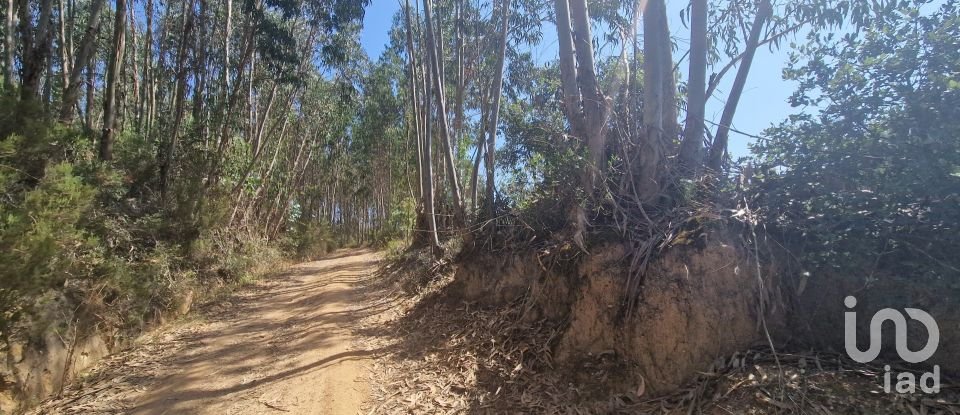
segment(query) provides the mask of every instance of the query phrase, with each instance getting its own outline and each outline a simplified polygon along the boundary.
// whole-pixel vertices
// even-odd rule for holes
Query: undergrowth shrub
[[[393,239],[386,242],[384,247],[386,251],[386,258],[388,262],[396,262],[402,259],[403,255],[408,250],[410,243],[405,239]]]
[[[207,277],[216,276],[228,282],[246,283],[269,273],[279,263],[283,261],[283,252],[266,238],[247,232],[235,233],[228,229],[223,228],[214,230],[204,231],[201,236],[191,243],[189,250],[188,258],[196,267],[199,274]]]
[[[94,189],[74,174],[72,164],[60,163],[49,166],[36,187],[19,195],[8,192],[22,176],[14,174],[0,174],[0,185],[4,187],[5,203],[0,204],[0,263],[4,264],[0,269],[0,310],[4,326],[16,319],[28,299],[48,289],[63,285],[67,278],[88,278],[98,274],[98,268],[103,262],[103,249],[98,239],[80,226],[91,206],[95,195]],[[10,140],[3,144],[11,144],[16,140]]]
[[[278,268],[286,254],[276,243],[254,232],[244,232],[228,226],[234,200],[217,187],[206,188],[200,175],[180,174],[164,200],[156,189],[156,143],[130,131],[118,135],[114,162],[104,164],[95,158],[94,137],[78,129],[64,126],[46,117],[40,107],[0,96],[0,286],[0,348],[9,341],[14,332],[30,337],[75,321],[82,316],[91,320],[84,324],[126,328],[135,332],[152,318],[179,307],[183,299],[196,293],[211,293],[219,287],[249,282]],[[297,245],[303,254],[325,253],[331,247],[329,230],[316,229],[305,232]],[[181,168],[203,162],[202,157],[183,157]]]
[[[286,249],[296,258],[302,260],[309,260],[318,258],[344,245],[342,240],[335,239],[329,227],[313,222],[303,224],[298,224],[290,235],[286,243]]]
[[[955,250],[960,244],[960,141],[960,86],[950,76],[960,71],[960,50],[956,46],[960,25],[955,5],[950,4],[925,17],[899,16],[871,27],[862,36],[834,45],[831,40],[820,48],[811,49],[815,56],[792,63],[784,73],[802,86],[791,99],[796,105],[821,101],[819,114],[801,113],[765,131],[765,138],[752,145],[756,166],[752,183],[753,205],[762,207],[766,222],[785,232],[783,238],[809,270],[844,275],[863,275],[869,284],[875,275],[899,276],[955,289],[960,262]],[[911,76],[889,76],[890,67],[924,68]],[[899,30],[900,25],[926,27],[928,32]]]

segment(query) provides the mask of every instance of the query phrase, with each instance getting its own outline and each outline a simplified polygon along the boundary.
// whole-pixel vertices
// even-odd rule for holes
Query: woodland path
[[[367,283],[373,279],[382,256],[371,250],[353,249],[336,251],[323,260],[298,265],[276,277],[268,278],[231,296],[228,300],[200,313],[198,318],[158,332],[131,349],[107,358],[83,381],[69,388],[60,399],[46,402],[36,413],[221,414],[357,414],[368,395],[367,367],[383,351],[363,349],[355,339],[351,329],[363,318],[382,311]]]

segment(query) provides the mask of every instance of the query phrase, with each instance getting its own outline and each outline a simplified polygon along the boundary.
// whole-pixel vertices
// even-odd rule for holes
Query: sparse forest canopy
[[[960,23],[954,0],[691,0],[675,15],[665,1],[511,0],[404,0],[389,29],[389,41],[380,56],[368,57],[359,41],[365,13],[378,12],[364,0],[5,0],[0,109],[0,333],[7,340],[20,324],[44,324],[37,310],[60,291],[82,306],[73,311],[139,328],[146,315],[175,307],[179,293],[259,276],[283,258],[312,258],[340,245],[409,242],[440,255],[455,247],[500,249],[550,241],[586,254],[611,237],[632,244],[630,275],[623,279],[627,305],[638,295],[648,259],[694,226],[747,213],[779,240],[804,271],[867,267],[957,284],[960,207]],[[783,75],[800,86],[791,99],[798,112],[753,138],[752,156],[734,160],[728,149],[735,116],[757,55],[780,50],[792,53]],[[719,120],[707,120],[706,106],[713,99],[724,103]]]

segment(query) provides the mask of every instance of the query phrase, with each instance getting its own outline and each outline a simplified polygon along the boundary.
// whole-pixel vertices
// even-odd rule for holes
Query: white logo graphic
[[[927,345],[917,351],[910,350],[907,345],[907,320],[903,313],[895,309],[885,308],[875,313],[870,322],[870,340],[866,351],[861,351],[857,345],[857,313],[853,311],[844,312],[844,341],[847,354],[854,360],[861,363],[871,362],[878,357],[882,346],[882,326],[885,321],[892,321],[895,329],[895,347],[900,358],[909,363],[920,363],[932,357],[939,344],[939,328],[933,317],[925,311],[913,308],[903,309],[909,317],[922,323],[928,333]],[[933,372],[921,374],[919,389],[926,393],[936,393],[940,391],[939,366],[935,364]],[[898,373],[895,389],[899,393],[912,393],[916,391],[917,381],[915,375],[910,372]],[[891,393],[891,366],[885,365],[884,390]],[[853,309],[857,304],[857,298],[848,295],[844,301],[846,308]]]

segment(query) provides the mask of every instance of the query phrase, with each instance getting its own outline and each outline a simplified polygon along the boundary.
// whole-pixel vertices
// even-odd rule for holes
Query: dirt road
[[[366,368],[380,351],[357,348],[350,328],[363,317],[380,311],[364,283],[372,278],[381,257],[371,250],[342,250],[323,260],[299,265],[280,276],[264,280],[234,296],[216,310],[209,310],[198,319],[158,333],[155,338],[106,360],[83,382],[67,391],[61,399],[45,403],[37,413],[224,414],[357,414],[370,390],[365,380]]]

